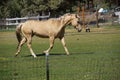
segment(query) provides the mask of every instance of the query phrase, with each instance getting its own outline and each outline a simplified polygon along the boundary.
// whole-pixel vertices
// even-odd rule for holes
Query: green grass
[[[105,26],[107,27],[95,28],[91,28],[91,32],[87,33],[83,31],[81,33],[77,33],[76,30],[70,28],[66,29],[65,40],[70,53],[70,55],[69,56],[65,55],[65,52],[59,39],[56,39],[54,47],[50,53],[49,59],[50,67],[50,80],[120,80],[120,31],[120,27],[118,26]],[[26,44],[24,45],[22,49],[21,54],[16,57],[14,57],[16,51],[17,41],[15,37],[15,32],[13,31],[0,31],[0,80],[46,80],[45,56],[41,54],[43,53],[41,52],[48,48],[49,44],[49,40],[35,37],[34,36],[32,45],[34,52],[39,56],[37,57],[39,58],[35,59],[31,56]]]

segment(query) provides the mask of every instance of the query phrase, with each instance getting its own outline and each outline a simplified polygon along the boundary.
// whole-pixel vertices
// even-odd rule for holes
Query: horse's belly
[[[37,37],[48,38],[49,37],[47,33],[38,32],[34,32],[34,35],[39,36]]]

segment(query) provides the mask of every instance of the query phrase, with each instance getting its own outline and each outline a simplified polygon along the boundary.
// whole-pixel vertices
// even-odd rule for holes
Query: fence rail
[[[12,26],[15,26],[28,20],[42,20],[50,18],[50,11],[49,14],[44,16],[36,16],[28,17],[16,18],[12,18],[0,19],[0,28],[1,30],[8,29],[10,30],[16,28]],[[120,24],[120,12],[114,14],[118,16],[112,17],[110,15],[111,13],[104,14],[103,17],[104,15],[104,20],[100,20],[99,23],[99,25],[106,25],[110,24],[108,25]],[[85,12],[84,14],[86,15],[84,16],[89,15],[93,14],[93,12]],[[82,15],[81,13],[80,15]],[[86,18],[88,17],[84,17]],[[94,24],[96,24],[95,22]]]
[[[0,21],[0,25],[4,26],[8,26],[17,25],[21,23],[26,21],[27,20],[37,20],[48,19],[50,16],[50,12],[48,15],[42,16],[38,16],[40,15],[36,16],[29,17],[15,18],[11,18],[1,19]]]

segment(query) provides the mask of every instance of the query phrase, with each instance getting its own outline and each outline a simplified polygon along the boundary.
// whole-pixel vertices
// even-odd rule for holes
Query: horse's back
[[[22,28],[24,33],[28,33],[36,35],[40,37],[48,37],[49,35],[49,31],[50,33],[51,27],[50,29],[51,25],[50,26],[51,22],[49,24],[49,20],[44,21],[30,20],[28,21],[26,21],[23,26],[23,28]]]
[[[61,26],[62,28],[61,24],[61,20],[53,19],[49,19],[44,21],[30,20],[25,22],[22,27],[23,32],[29,34],[27,33],[36,35],[38,36],[41,37],[49,37],[51,35],[57,36],[57,35],[60,31],[62,29]]]

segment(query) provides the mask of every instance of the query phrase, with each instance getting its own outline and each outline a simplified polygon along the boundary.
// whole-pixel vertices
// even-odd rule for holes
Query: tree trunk
[[[99,26],[98,17],[98,8],[96,11],[96,24],[97,28],[101,27]]]

